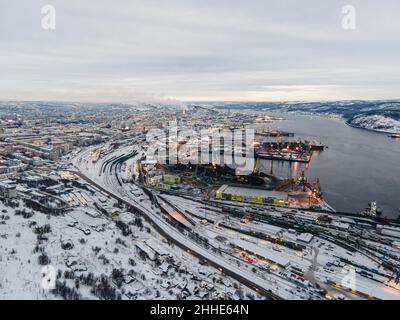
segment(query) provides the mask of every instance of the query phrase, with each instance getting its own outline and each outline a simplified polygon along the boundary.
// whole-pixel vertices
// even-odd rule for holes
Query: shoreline
[[[386,131],[373,129],[367,128],[357,125],[352,124],[350,123],[346,120],[344,120],[344,123],[349,126],[353,128],[365,130],[367,131],[379,133],[389,135],[387,134],[391,134],[392,135],[398,133],[396,132]]]

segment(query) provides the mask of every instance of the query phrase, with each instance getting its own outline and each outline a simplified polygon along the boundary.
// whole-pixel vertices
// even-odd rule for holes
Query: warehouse
[[[216,198],[229,200],[249,202],[256,203],[267,203],[277,205],[288,205],[288,193],[284,192],[280,192],[262,189],[241,187],[237,186],[223,185],[216,191]]]

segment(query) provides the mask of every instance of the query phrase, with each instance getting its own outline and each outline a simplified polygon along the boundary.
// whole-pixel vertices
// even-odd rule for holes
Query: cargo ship
[[[262,130],[264,131],[256,132],[256,135],[268,137],[294,137],[295,134],[291,132],[280,131],[276,131]]]
[[[256,151],[256,156],[261,159],[272,160],[285,161],[296,162],[309,163],[311,159],[310,155],[302,155],[294,153],[273,153],[262,151],[258,151],[257,153]]]

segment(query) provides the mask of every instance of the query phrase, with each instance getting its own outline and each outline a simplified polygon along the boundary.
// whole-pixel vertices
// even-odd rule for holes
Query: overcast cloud
[[[323,100],[400,98],[400,1],[396,0],[323,0],[290,0],[236,1],[202,0],[194,1],[70,0],[0,0],[0,99],[9,100],[126,101],[156,97],[165,97],[186,100]],[[56,30],[46,31],[41,28],[41,7],[48,3],[56,8]],[[356,8],[356,30],[342,29],[342,6],[350,4]]]

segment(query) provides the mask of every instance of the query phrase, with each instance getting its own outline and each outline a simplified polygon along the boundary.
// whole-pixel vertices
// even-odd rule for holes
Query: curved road
[[[212,266],[225,273],[245,285],[265,296],[272,299],[292,298],[289,293],[282,292],[279,295],[273,292],[274,288],[270,281],[259,278],[248,272],[230,264],[226,260],[219,256],[208,251],[184,235],[174,228],[163,219],[161,212],[157,213],[133,199],[132,194],[126,190],[123,186],[119,175],[122,163],[136,155],[134,151],[128,154],[123,153],[118,156],[114,156],[103,162],[98,177],[105,179],[100,182],[96,182],[80,171],[70,171],[76,174],[89,183],[93,185],[115,199],[123,203],[133,211],[143,217],[164,237],[184,250],[200,259],[207,261]]]

